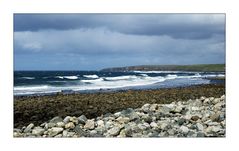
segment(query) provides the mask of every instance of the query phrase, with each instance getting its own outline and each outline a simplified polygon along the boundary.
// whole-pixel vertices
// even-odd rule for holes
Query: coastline
[[[225,94],[225,84],[210,84],[206,85],[196,85],[187,87],[169,88],[149,90],[130,90],[113,92],[101,93],[100,92],[94,93],[82,93],[66,94],[60,93],[52,95],[40,96],[28,96],[14,97],[14,128],[18,128],[29,125],[31,122],[37,125],[47,121],[57,116],[63,117],[68,116],[75,116],[77,117],[83,114],[88,118],[94,118],[108,113],[112,113],[120,111],[129,108],[138,108],[148,103],[153,104],[155,103],[160,104],[165,104],[170,103],[174,101],[184,101],[190,99],[194,99],[202,97],[220,97]]]

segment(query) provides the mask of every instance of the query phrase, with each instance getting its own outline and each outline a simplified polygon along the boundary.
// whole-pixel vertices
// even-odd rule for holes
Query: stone
[[[181,113],[183,108],[182,106],[178,106],[172,111],[175,113]]]
[[[173,136],[175,134],[175,130],[174,129],[170,129],[167,131],[169,135]]]
[[[65,129],[73,129],[75,126],[73,122],[68,122],[70,123],[65,124]]]
[[[72,137],[76,134],[73,132],[68,132],[67,135],[67,137]]]
[[[179,119],[178,119],[177,123],[179,124],[177,125],[181,125],[180,126],[184,124],[185,122],[186,124],[186,119],[182,118],[181,118]]]
[[[189,131],[188,127],[187,127],[183,125],[183,126],[180,127],[180,129],[183,134],[187,134]]]
[[[196,126],[198,131],[203,131],[204,129],[203,125],[199,123],[197,123]]]
[[[14,128],[14,132],[21,133],[23,131],[20,129]]]
[[[92,130],[91,132],[90,130],[90,136],[94,137],[95,135],[96,137],[97,131],[96,130]]]
[[[126,129],[122,129],[120,132],[120,134],[116,137],[121,137],[122,138],[126,137],[125,130]]]
[[[187,135],[187,137],[196,137],[197,135],[195,132],[190,130]]]
[[[160,125],[160,129],[165,130],[166,130],[166,129],[168,125],[168,123],[166,122],[162,122]]]
[[[65,123],[63,122],[57,122],[56,125],[58,127],[64,127],[65,125]]]
[[[153,112],[153,111],[157,110],[157,106],[158,108],[157,104],[153,104],[149,107],[149,111]]]
[[[104,121],[103,120],[99,120],[96,122],[98,127],[104,127]]]
[[[44,126],[48,123],[45,122],[41,124],[40,123],[40,127],[46,127]]]
[[[131,108],[127,108],[126,110],[121,111],[122,116],[126,116],[129,117],[129,116],[132,112],[136,112]]]
[[[200,99],[202,101],[204,101],[206,98],[207,97],[201,96]]]
[[[203,105],[201,100],[200,99],[196,99],[193,103],[193,106],[198,107],[202,106]]]
[[[221,112],[218,112],[216,113],[212,115],[211,114],[210,120],[211,118],[211,121],[215,122],[219,122],[220,118],[220,116]]]
[[[145,122],[150,123],[152,122],[152,120],[151,116],[150,116],[147,114],[146,114],[142,116],[142,118]]]
[[[85,136],[86,134],[86,132],[78,125],[76,125],[74,129],[74,132],[81,137],[81,136]]]
[[[56,126],[56,123],[49,123],[45,124],[45,129],[48,129]]]
[[[85,125],[84,126],[85,129],[90,129],[90,130],[94,129],[95,125],[95,124],[94,120],[87,120]]]
[[[140,118],[138,114],[136,112],[132,112],[129,116],[129,120],[132,121],[136,120]]]
[[[64,129],[59,127],[54,127],[50,129],[49,130],[48,135],[51,137],[53,137],[62,132]]]
[[[113,114],[115,115],[114,116],[117,118],[120,116],[121,116],[121,112],[117,112]]]
[[[185,121],[186,120],[190,120],[192,117],[192,115],[188,114],[184,116]]]
[[[126,117],[119,117],[115,120],[122,124],[127,123],[130,121],[130,118]]]
[[[78,117],[78,122],[81,124],[85,124],[87,120],[86,116],[84,115],[80,115],[82,116]]]
[[[70,116],[66,116],[63,121],[64,123],[68,123],[69,122],[71,117]]]
[[[207,97],[205,100],[204,98],[203,104],[210,104],[210,101]]]
[[[157,128],[158,127],[157,123],[153,122],[151,122],[150,125],[152,128]]]
[[[49,123],[55,123],[63,121],[63,119],[61,117],[57,116],[58,117],[53,117],[55,118],[51,119]]]
[[[145,124],[141,124],[142,123],[138,124],[138,126],[141,130],[145,130],[148,129],[150,126],[147,122],[148,126],[145,125]],[[149,127],[148,127],[149,126]]]
[[[64,137],[67,137],[68,133],[68,130],[64,130],[62,133],[63,138]]]
[[[191,109],[193,110],[191,111],[199,111],[201,109],[198,107],[193,106]]]
[[[21,133],[18,132],[14,132],[13,135],[13,137],[23,137]]]
[[[171,104],[173,103],[169,104],[163,105],[168,108],[169,112],[173,112],[171,111],[175,110],[176,107],[175,104]]]
[[[35,135],[39,136],[43,134],[45,130],[46,129],[44,129],[40,127],[36,127],[38,128],[34,128],[32,131],[32,134]]]
[[[219,127],[221,126],[212,126],[212,132],[216,132],[215,133],[219,132],[221,128]]]
[[[220,99],[223,100],[225,100],[225,95],[222,95]]]
[[[144,104],[141,108],[143,112],[147,112],[145,113],[149,112],[150,104]]]
[[[34,126],[34,124],[33,123],[29,124],[24,130],[24,133],[28,133],[31,132],[31,131]]]
[[[199,119],[200,119],[200,117],[196,115],[194,116],[193,117],[192,115],[191,120],[196,121]]]
[[[105,124],[106,129],[108,129],[112,127],[113,126],[113,122],[111,121],[107,121]]]
[[[70,122],[72,122],[77,125],[79,123],[78,118],[74,117],[71,117],[70,120]]]
[[[220,98],[214,98],[216,99],[212,100],[212,103],[215,104],[219,103],[220,102]]]
[[[115,136],[119,134],[120,132],[120,128],[118,127],[114,127],[112,128],[108,131],[108,132],[110,136]]]
[[[60,138],[64,135],[61,134],[57,134],[59,135],[54,136],[54,138]]]
[[[202,132],[198,132],[197,135],[197,137],[205,137],[205,134]]]

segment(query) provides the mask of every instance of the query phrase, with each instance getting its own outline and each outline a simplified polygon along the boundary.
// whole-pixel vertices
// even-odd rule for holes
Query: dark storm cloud
[[[46,15],[33,14],[29,15],[18,14],[14,16],[14,48],[15,68],[19,70],[24,69],[52,70],[56,69],[63,70],[77,70],[100,69],[105,67],[150,64],[189,64],[212,63],[225,63],[225,16],[222,14],[132,14],[74,14],[68,15],[64,14]]]
[[[174,38],[191,39],[200,39],[209,38],[215,34],[223,34],[224,30],[225,15],[221,14],[109,14],[111,15],[105,14],[15,14],[14,19],[15,22],[14,27],[14,31],[34,31],[50,29],[61,30],[75,29],[84,28],[106,28],[113,31],[127,34],[142,35],[166,35],[170,36]]]

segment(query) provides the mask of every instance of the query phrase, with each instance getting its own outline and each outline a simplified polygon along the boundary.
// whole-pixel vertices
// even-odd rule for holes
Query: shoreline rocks
[[[95,118],[89,119],[84,115],[77,117],[66,116],[65,118],[55,117],[52,119],[39,125],[35,125],[32,123],[19,129],[14,128],[13,133],[13,137],[57,137],[55,138],[64,137],[225,137],[226,126],[225,123],[225,95],[223,95],[219,98],[209,97],[202,97],[198,99],[183,101],[173,102],[169,104],[146,104],[139,108],[134,109],[130,108],[117,112],[113,114],[109,113]]]

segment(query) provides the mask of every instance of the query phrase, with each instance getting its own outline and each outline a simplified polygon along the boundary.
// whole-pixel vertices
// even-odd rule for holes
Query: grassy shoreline
[[[104,114],[116,112],[128,108],[137,108],[147,103],[171,103],[169,102],[184,100],[200,98],[201,96],[210,97],[219,97],[225,93],[225,84],[219,84],[215,85],[213,84],[206,85],[200,85],[187,87],[173,88],[169,88],[153,90],[132,90],[116,92],[104,93],[82,94],[59,94],[48,96],[36,96],[14,97],[14,127],[19,127],[28,125],[30,123],[39,124],[49,120],[55,116],[59,116],[63,117],[68,115],[73,116],[79,116],[83,114],[90,118],[96,117]]]
[[[144,65],[132,66],[120,67],[106,68],[101,70],[101,71],[114,72],[134,71],[191,71],[208,72],[225,72],[225,64],[195,64],[193,65]]]

